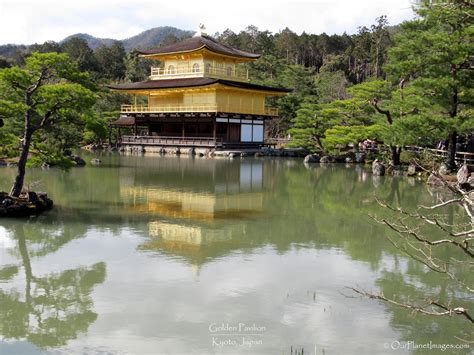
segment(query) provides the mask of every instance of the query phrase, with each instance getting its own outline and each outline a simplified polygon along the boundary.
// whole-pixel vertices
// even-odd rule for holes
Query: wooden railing
[[[121,113],[162,113],[185,112],[217,112],[217,105],[209,104],[202,104],[198,105],[162,105],[158,106],[136,105],[121,105]]]
[[[208,67],[203,70],[202,68],[198,69],[186,68],[179,68],[170,70],[164,68],[152,67],[150,79],[153,80],[159,80],[180,78],[197,77],[203,77],[203,76],[234,80],[237,81],[248,81],[248,70],[229,68],[212,67]]]
[[[419,153],[422,152],[428,152],[434,156],[445,159],[447,156],[448,152],[445,150],[436,149],[419,147],[415,146],[407,146],[406,145],[405,150]],[[455,159],[456,161],[460,163],[464,163],[470,165],[474,165],[474,153],[464,152],[456,152]]]
[[[220,106],[213,104],[201,104],[199,105],[162,105],[158,106],[136,105],[121,105],[121,113],[172,113],[179,112],[183,113],[190,112],[218,112],[235,113],[250,114],[270,116],[278,116],[278,108],[266,107],[259,110],[243,108],[235,108],[228,105]]]
[[[222,145],[222,139],[218,138],[208,137],[188,137],[166,136],[121,136],[121,144],[142,145],[169,146],[196,147],[194,146],[203,147],[218,147]]]

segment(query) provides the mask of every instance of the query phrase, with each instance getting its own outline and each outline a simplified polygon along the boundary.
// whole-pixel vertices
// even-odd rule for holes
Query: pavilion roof
[[[111,126],[118,126],[116,127],[125,126],[131,126],[135,125],[135,119],[136,118],[127,116],[128,117],[119,117],[118,119],[111,122],[110,123]]]
[[[293,91],[285,88],[278,88],[244,82],[240,82],[206,77],[197,77],[195,78],[174,79],[164,80],[150,80],[139,82],[122,84],[108,85],[108,88],[115,90],[131,91],[136,90],[169,89],[175,88],[198,87],[207,86],[215,84],[221,84],[225,86],[260,91],[267,91],[279,93],[287,93]]]
[[[155,49],[138,51],[141,54],[146,56],[161,55],[196,51],[205,48],[212,52],[229,56],[248,59],[258,59],[260,55],[244,51],[222,44],[207,36],[202,35],[190,38],[177,43],[161,47]]]

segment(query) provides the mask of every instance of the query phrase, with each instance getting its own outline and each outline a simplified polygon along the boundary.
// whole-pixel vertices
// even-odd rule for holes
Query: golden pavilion
[[[217,42],[203,32],[204,28],[201,25],[199,31],[191,38],[178,43],[154,49],[139,52],[141,57],[157,61],[161,65],[151,68],[151,74],[146,81],[125,84],[109,85],[110,89],[134,95],[134,105],[122,105],[120,118],[112,123],[113,127],[125,127],[132,128],[133,135],[121,137],[122,145],[148,147],[199,147],[220,149],[235,148],[258,148],[265,144],[265,122],[278,116],[278,110],[267,105],[267,98],[284,95],[291,90],[253,84],[249,82],[248,71],[244,67],[244,63],[256,60],[260,55],[239,50]],[[141,101],[146,104],[137,104],[137,98]]]

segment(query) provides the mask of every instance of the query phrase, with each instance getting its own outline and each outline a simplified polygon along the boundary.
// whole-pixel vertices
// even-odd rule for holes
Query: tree
[[[431,114],[437,107],[428,102],[417,87],[409,84],[406,88],[404,82],[394,85],[387,81],[378,80],[365,82],[348,88],[347,92],[352,96],[348,99],[335,101],[325,105],[333,108],[334,127],[329,128],[325,135],[325,143],[332,150],[338,146],[343,147],[350,142],[355,144],[364,139],[374,139],[387,145],[390,151],[391,163],[395,166],[400,165],[400,154],[405,145],[432,145],[446,133],[447,125],[445,119]]]
[[[400,33],[395,37],[395,46],[389,50],[389,59],[385,69],[395,82],[408,81],[424,92],[424,96],[434,105],[440,107],[436,115],[450,118],[451,126],[448,136],[448,154],[446,162],[448,169],[454,170],[455,166],[456,143],[459,130],[465,127],[465,117],[462,112],[472,106],[473,96],[472,54],[474,50],[473,32],[474,8],[469,1],[440,1],[431,3],[424,2],[414,9],[419,16],[416,20],[406,22],[401,25]]]
[[[436,290],[446,280],[450,281],[449,289],[444,290],[435,296],[429,294],[429,290],[423,289],[426,295],[421,295],[422,299],[414,299],[402,294],[397,294],[400,290],[391,290],[390,294],[383,292],[375,293],[355,288],[350,288],[356,293],[370,298],[380,300],[395,306],[426,315],[441,317],[459,316],[474,325],[474,316],[472,312],[472,303],[474,292],[471,275],[474,270],[474,250],[471,243],[474,238],[474,201],[467,191],[450,185],[444,181],[440,175],[433,173],[436,178],[446,186],[448,193],[441,197],[439,203],[429,206],[419,206],[418,211],[408,211],[399,207],[393,207],[381,201],[377,201],[383,208],[394,214],[392,218],[373,217],[377,222],[387,226],[397,237],[387,236],[390,242],[397,248],[425,268],[424,273],[434,275],[437,281],[434,285]],[[459,218],[453,222],[455,212]],[[471,343],[473,340],[457,338]]]
[[[137,50],[133,50],[127,54],[124,60],[125,66],[125,80],[132,82],[142,81],[146,79],[150,74],[150,68],[153,64],[156,66],[156,61],[155,63],[151,60],[139,57]]]
[[[126,55],[124,47],[122,43],[118,41],[114,41],[114,42],[111,46],[107,46],[103,45],[96,49],[95,54],[100,70],[101,75],[108,79],[117,80],[124,79],[126,70],[125,61],[125,57]]]
[[[10,289],[3,287],[0,291],[0,334],[6,339],[25,339],[43,349],[66,345],[69,340],[77,338],[78,334],[86,332],[90,325],[97,319],[97,315],[93,310],[93,301],[89,296],[94,287],[104,282],[106,275],[106,266],[104,262],[94,264],[42,275],[34,272],[34,265],[31,261],[31,257],[43,256],[60,248],[78,235],[68,235],[71,229],[67,227],[62,233],[52,233],[48,231],[49,235],[38,233],[37,226],[33,226],[26,223],[18,223],[12,229],[17,240],[16,254],[19,262],[0,270],[0,278],[4,286],[8,285],[8,280],[19,275],[20,270],[24,270],[24,290],[22,296],[17,284],[15,288],[12,283]],[[40,246],[39,250],[33,248]],[[54,234],[54,238],[48,237]]]
[[[95,101],[95,94],[91,91],[93,87],[87,74],[80,72],[75,64],[71,62],[67,54],[49,53],[44,54],[34,53],[26,59],[25,68],[15,67],[0,70],[0,116],[15,128],[15,131],[21,139],[20,153],[18,164],[18,172],[11,190],[10,195],[16,197],[20,195],[24,184],[25,170],[33,140],[40,132],[49,137],[66,125],[72,126],[79,123],[83,118],[82,114],[92,107]],[[51,153],[57,153],[56,148]]]
[[[312,151],[318,150],[325,151],[322,142],[325,132],[331,125],[331,123],[323,113],[320,105],[312,103],[303,103],[296,113],[296,117],[292,121],[292,127],[287,131],[291,134],[292,138],[291,146],[302,147]]]
[[[85,40],[77,37],[74,37],[64,42],[61,46],[61,51],[68,54],[71,59],[76,63],[80,71],[96,72],[99,68],[98,64],[93,51],[89,46]]]
[[[47,41],[42,44],[34,44],[28,47],[29,51],[30,52],[36,52],[45,53],[54,52],[58,52],[58,53],[62,51],[61,46],[60,44],[54,41]]]

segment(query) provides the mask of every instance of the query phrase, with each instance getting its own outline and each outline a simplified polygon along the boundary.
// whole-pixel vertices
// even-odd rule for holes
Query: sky
[[[85,33],[102,38],[125,39],[151,28],[161,26],[171,26],[186,30],[196,30],[199,23],[204,23],[209,34],[223,31],[229,28],[235,32],[243,30],[249,25],[255,25],[261,30],[268,30],[275,33],[287,27],[298,33],[304,32],[318,34],[324,32],[328,34],[356,33],[358,26],[370,26],[379,15],[387,15],[389,23],[393,25],[414,17],[411,6],[413,0],[245,0],[230,1],[200,0],[133,0],[0,0],[0,44],[14,43],[19,44],[43,43],[48,40],[59,41],[72,34]]]

